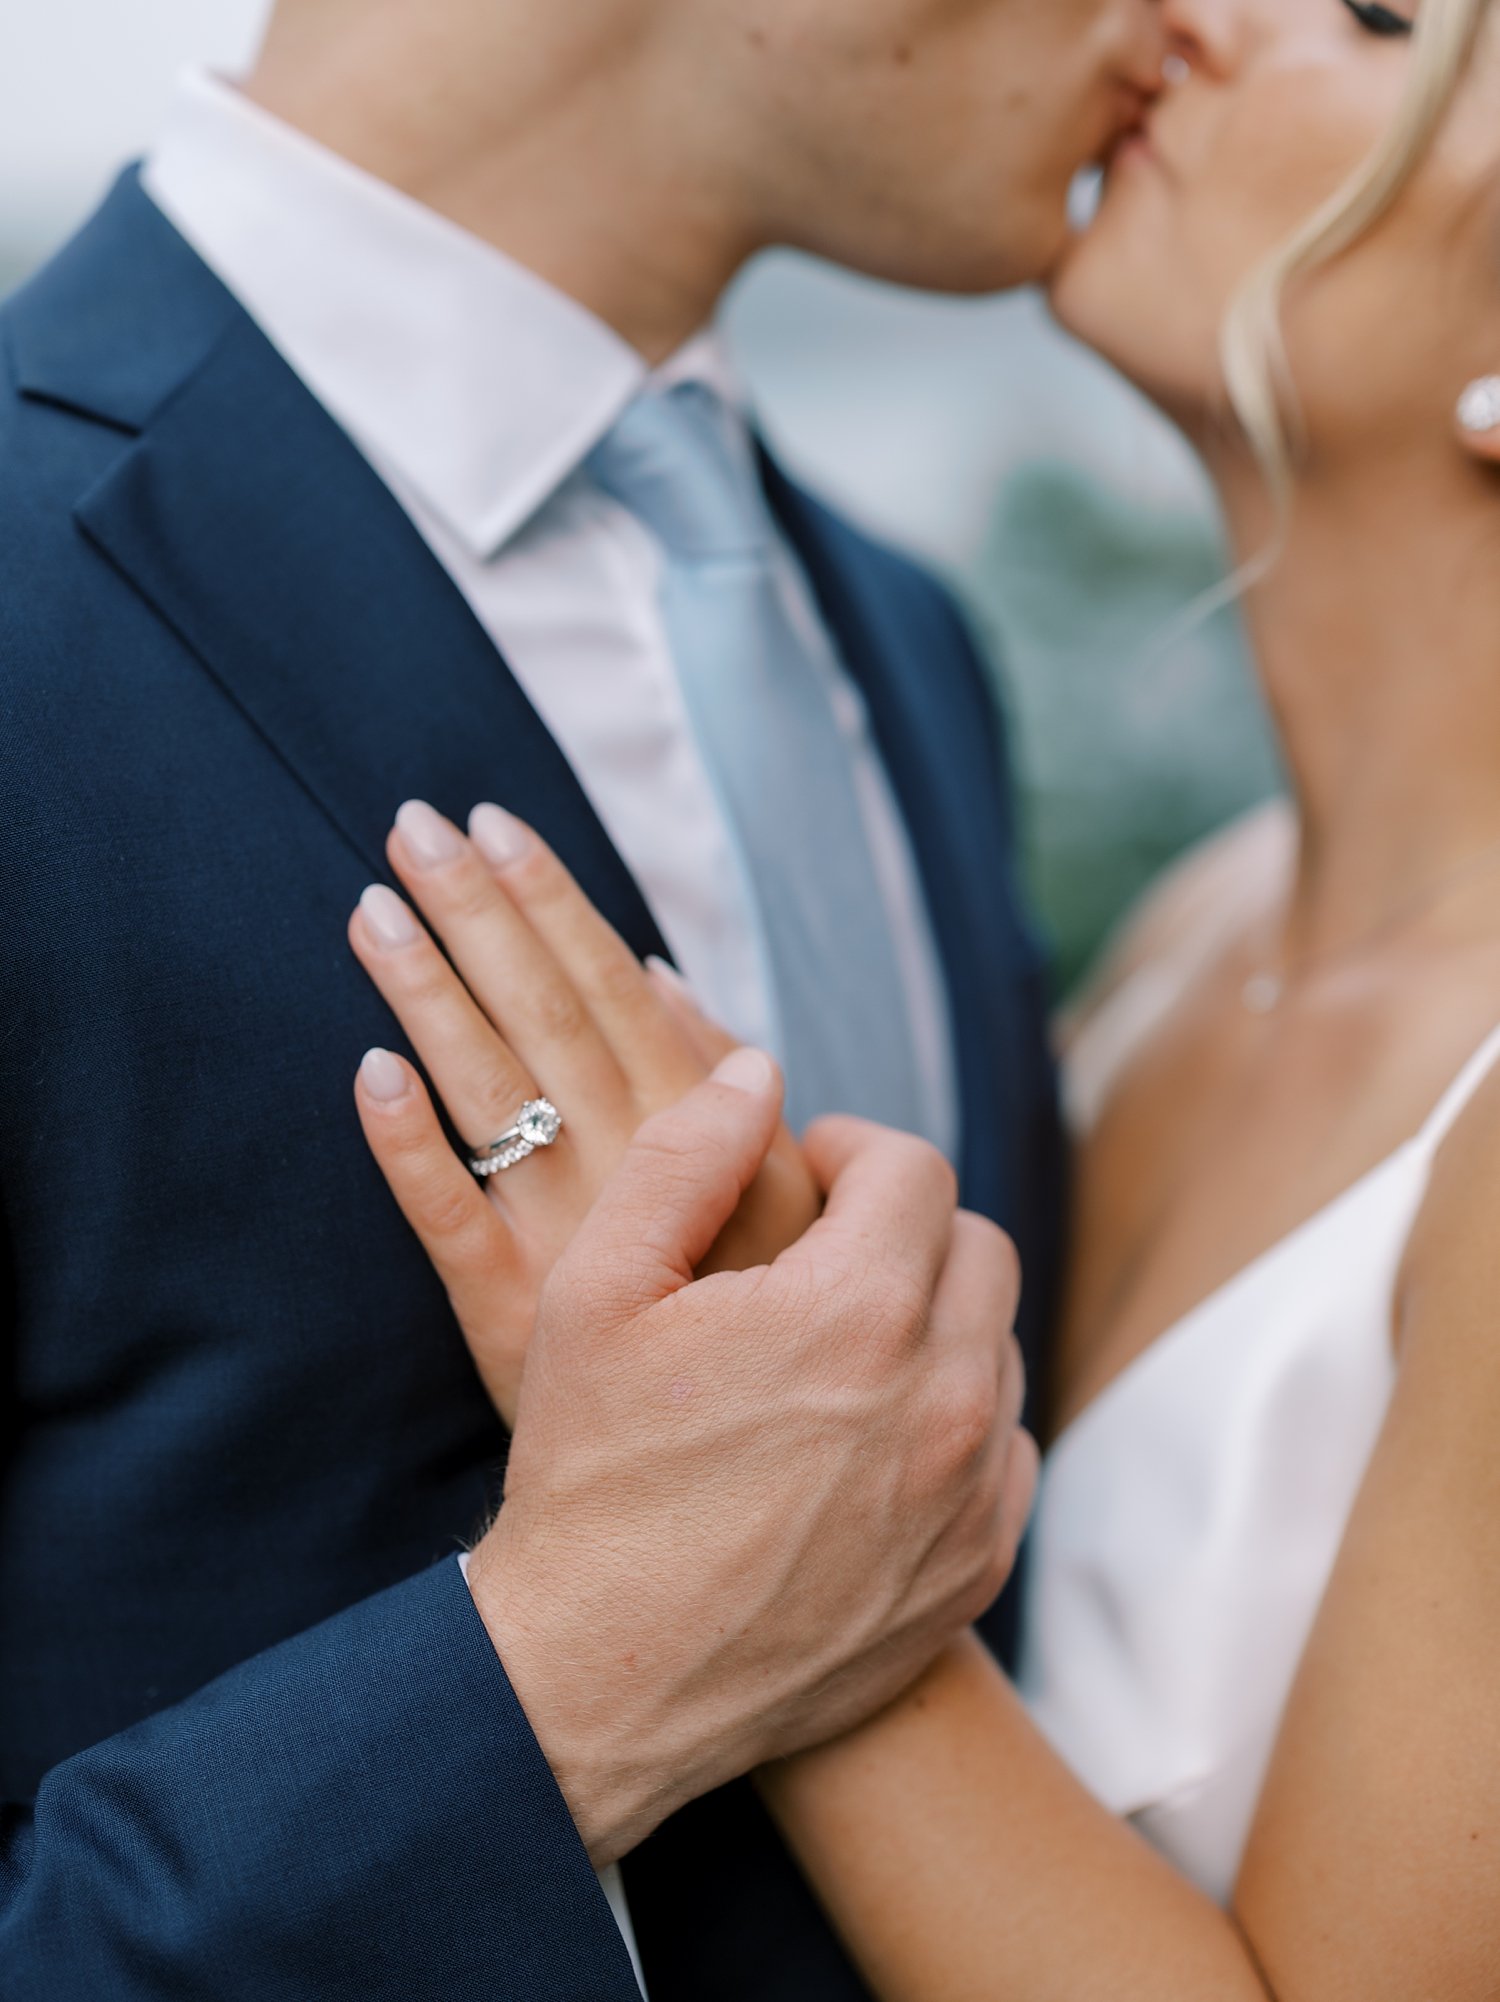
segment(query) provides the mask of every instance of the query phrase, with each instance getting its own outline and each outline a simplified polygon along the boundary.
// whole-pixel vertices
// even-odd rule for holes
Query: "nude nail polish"
[[[402,805],[395,816],[395,823],[412,858],[419,867],[436,867],[453,860],[462,852],[463,842],[458,830],[425,801],[409,800]]]
[[[409,1088],[409,1077],[404,1067],[393,1054],[379,1047],[374,1047],[367,1051],[360,1064],[360,1075],[364,1088],[370,1097],[381,1103],[391,1103],[403,1096]]]
[[[377,884],[369,886],[362,894],[358,903],[365,922],[378,945],[390,949],[401,948],[414,942],[419,935],[419,929],[408,907],[387,886]]]
[[[530,844],[529,830],[514,816],[494,803],[481,803],[474,808],[469,817],[469,833],[479,851],[493,866],[503,868],[519,859]]]

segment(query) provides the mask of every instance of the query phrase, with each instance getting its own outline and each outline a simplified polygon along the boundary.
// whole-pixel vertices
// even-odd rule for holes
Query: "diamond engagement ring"
[[[475,1177],[483,1179],[515,1166],[538,1149],[551,1147],[563,1129],[562,1117],[548,1099],[539,1098],[522,1104],[512,1125],[481,1149],[470,1154],[468,1164]]]

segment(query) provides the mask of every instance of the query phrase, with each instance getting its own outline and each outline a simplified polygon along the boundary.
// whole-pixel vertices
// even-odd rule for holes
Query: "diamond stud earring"
[[[1500,375],[1490,375],[1470,383],[1460,398],[1457,410],[1459,424],[1466,432],[1481,435],[1500,429]]]

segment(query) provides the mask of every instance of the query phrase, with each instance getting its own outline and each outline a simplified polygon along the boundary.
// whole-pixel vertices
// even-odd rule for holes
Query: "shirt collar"
[[[552,495],[652,377],[644,359],[605,323],[511,258],[257,107],[227,83],[196,71],[185,76],[143,179],[154,201],[236,296],[297,373],[381,472],[437,513],[478,559],[494,555]],[[701,333],[657,373],[658,381],[703,380],[737,402],[732,375],[716,332]]]

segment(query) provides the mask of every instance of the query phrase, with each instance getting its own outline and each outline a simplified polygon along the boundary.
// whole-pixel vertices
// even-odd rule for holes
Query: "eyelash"
[[[1346,4],[1365,28],[1374,34],[1390,37],[1408,36],[1413,32],[1414,22],[1399,15],[1376,0],[1344,0]]]

